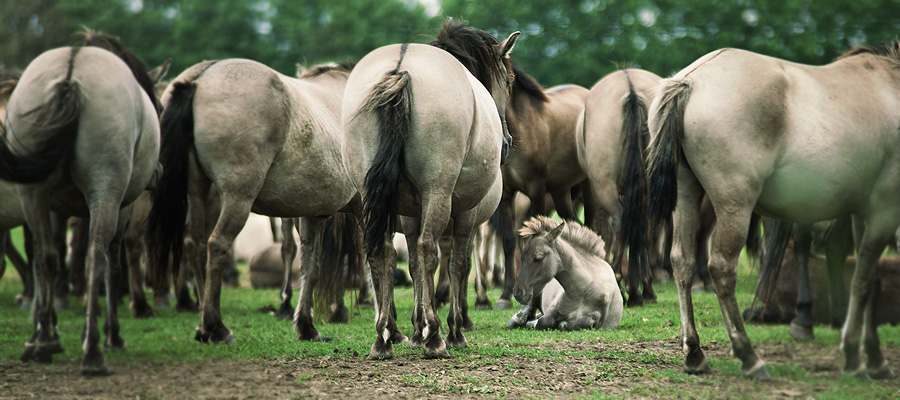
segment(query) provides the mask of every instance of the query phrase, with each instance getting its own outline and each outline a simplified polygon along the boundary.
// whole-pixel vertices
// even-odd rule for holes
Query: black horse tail
[[[163,173],[156,187],[152,193],[152,207],[148,217],[145,236],[148,258],[148,276],[154,289],[168,289],[168,271],[176,272],[179,268],[170,268],[170,263],[181,263],[188,210],[188,185],[189,153],[193,148],[194,136],[193,98],[197,85],[192,81],[180,81],[172,84],[171,95],[160,120],[161,137],[160,162],[163,166]]]
[[[81,97],[79,84],[71,79],[75,58],[80,48],[73,46],[65,78],[53,85],[51,96],[47,102],[22,114],[19,118],[33,115],[31,123],[26,122],[19,125],[20,134],[27,132],[28,136],[42,138],[35,149],[23,149],[17,152],[11,148],[15,146],[17,133],[11,126],[12,121],[7,118],[8,127],[0,124],[0,162],[0,179],[18,183],[36,183],[46,180],[58,167],[72,147],[77,136],[78,126],[81,108]]]
[[[753,212],[751,216],[750,224],[746,241],[747,255],[752,264],[758,265],[764,254],[764,249],[762,245],[761,218],[760,214]]]
[[[622,105],[623,117],[623,133],[624,137],[623,150],[625,157],[625,164],[619,179],[619,187],[624,189],[623,198],[623,205],[620,223],[621,234],[625,242],[618,241],[620,245],[628,246],[629,262],[629,280],[636,285],[643,281],[645,269],[641,267],[642,261],[647,262],[648,228],[647,216],[648,212],[648,181],[645,167],[644,150],[646,146],[644,138],[650,136],[647,124],[648,107],[644,98],[636,93],[627,70],[623,70],[628,83],[629,92]]]
[[[397,68],[387,73],[380,83],[376,85],[371,95],[363,106],[362,111],[372,111],[377,117],[380,142],[374,161],[365,178],[365,196],[363,202],[365,229],[365,248],[368,255],[374,255],[382,250],[385,240],[395,232],[398,209],[398,197],[399,187],[405,167],[404,147],[411,126],[411,101],[412,97],[409,72],[399,70],[400,61]],[[406,48],[405,44],[401,51],[401,61]]]
[[[682,141],[684,133],[684,111],[693,88],[688,80],[667,79],[662,82],[663,87],[658,105],[650,113],[654,117],[655,123],[651,128],[656,134],[654,139],[649,148],[648,170],[649,182],[649,212],[651,220],[651,230],[665,222],[671,215],[676,205],[677,197],[677,170],[679,162],[683,158]]]
[[[342,305],[342,300],[347,287],[358,287],[358,283],[365,279],[364,271],[358,257],[359,250],[356,239],[356,231],[358,227],[358,223],[354,215],[346,213],[339,213],[325,219],[324,232],[322,239],[322,256],[318,278],[313,290],[313,303],[314,315],[330,315],[329,323],[344,323],[348,320],[339,318],[343,311],[329,308],[333,305]],[[344,314],[344,318],[349,316]]]
[[[788,245],[791,238],[794,224],[789,222],[775,219],[767,219],[764,229],[765,235],[765,252],[759,274],[759,281],[755,295],[750,307],[752,309],[758,308],[760,300],[765,304],[769,304],[769,301],[775,293],[778,279],[782,269],[784,256]]]

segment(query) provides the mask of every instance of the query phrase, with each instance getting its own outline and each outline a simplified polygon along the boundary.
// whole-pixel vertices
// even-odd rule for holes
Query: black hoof
[[[144,319],[157,317],[157,315],[152,307],[149,306],[146,302],[142,302],[138,303],[132,302],[131,307],[135,318]]]
[[[496,308],[499,310],[509,309],[512,308],[512,302],[508,299],[501,298],[496,301]]]

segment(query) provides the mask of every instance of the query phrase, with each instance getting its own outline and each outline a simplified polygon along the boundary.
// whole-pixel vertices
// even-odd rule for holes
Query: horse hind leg
[[[19,359],[23,361],[35,361],[45,363],[52,362],[52,356],[63,351],[59,339],[56,314],[53,307],[54,283],[57,278],[57,272],[61,267],[61,257],[54,243],[50,217],[49,207],[46,201],[47,193],[35,187],[24,188],[20,187],[20,194],[22,198],[23,209],[33,237],[34,249],[33,265],[34,269],[34,284],[35,290],[32,308],[32,320],[34,328],[33,334],[25,344],[25,350]]]
[[[745,330],[742,318],[735,295],[738,258],[746,240],[753,204],[736,204],[730,203],[716,207],[717,215],[717,223],[712,242],[712,252],[709,263],[709,268],[731,343],[733,353],[742,363],[742,373],[746,376],[761,380],[767,380],[771,379],[763,361],[755,352]],[[756,198],[751,196],[741,196],[738,192],[736,198]]]
[[[416,263],[419,270],[418,277],[418,288],[423,291],[419,299],[420,304],[416,305],[422,313],[424,324],[422,335],[424,343],[424,354],[426,358],[449,358],[445,343],[440,334],[440,320],[436,315],[434,303],[435,302],[434,293],[430,288],[434,287],[434,273],[438,260],[438,247],[437,242],[450,220],[450,193],[427,193],[421,197],[423,207],[419,233],[415,245],[418,249],[415,260],[411,259],[410,263]],[[405,232],[409,219],[402,219]]]
[[[473,324],[468,315],[466,293],[467,280],[471,267],[471,247],[478,207],[456,216],[453,220],[453,232],[451,253],[449,261],[450,265],[449,277],[450,285],[450,310],[447,318],[448,332],[446,343],[449,347],[455,347],[462,348],[467,347],[467,341],[461,331],[471,329]]]
[[[111,290],[108,288],[118,288],[118,282],[121,276],[120,272],[122,268],[120,255],[123,249],[123,237],[126,227],[132,206],[128,206],[120,210],[118,217],[117,227],[108,249],[109,259],[109,263],[105,271],[106,286],[108,289],[106,299],[107,313],[104,325],[104,331],[106,335],[106,339],[103,344],[104,350],[125,350],[125,340],[121,338],[117,310],[121,295],[120,291],[115,289]],[[131,275],[141,275],[139,273]]]
[[[280,295],[282,302],[275,315],[277,319],[285,320],[293,318],[294,314],[294,310],[291,305],[291,301],[293,290],[292,268],[297,252],[297,245],[294,239],[293,233],[294,227],[294,218],[282,218],[281,229],[281,253],[284,269],[283,281]]]
[[[483,226],[476,229],[473,241],[475,252],[474,259],[474,268],[476,273],[476,277],[474,286],[476,295],[475,309],[481,309],[488,310],[492,309],[492,304],[486,293],[487,284],[485,276],[487,271],[485,267],[488,263],[487,258],[491,256],[489,253],[490,248],[489,241],[489,233],[484,231]]]

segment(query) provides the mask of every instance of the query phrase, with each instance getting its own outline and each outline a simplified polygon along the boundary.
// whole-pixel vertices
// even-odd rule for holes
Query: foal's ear
[[[550,233],[551,241],[555,241],[560,235],[565,226],[565,222],[561,222],[558,226],[549,232]]]
[[[164,63],[157,67],[149,71],[148,74],[151,80],[154,84],[159,83],[162,79],[167,73],[171,64],[172,59],[168,58]]]
[[[512,33],[509,37],[500,44],[500,57],[507,57],[512,50],[515,44],[517,37],[521,34],[520,30]]]

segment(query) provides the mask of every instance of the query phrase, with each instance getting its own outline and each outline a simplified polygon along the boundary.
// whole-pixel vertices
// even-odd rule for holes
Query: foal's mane
[[[7,103],[12,92],[15,88],[21,76],[21,73],[13,71],[0,71],[0,104],[5,104]]]
[[[605,257],[605,244],[601,237],[588,228],[575,221],[567,221],[560,235],[561,238],[577,249],[584,251],[602,258]],[[536,216],[525,222],[519,233],[523,239],[549,232],[558,227],[560,223],[546,216]]]
[[[487,32],[477,29],[468,27],[466,21],[457,21],[450,19],[444,23],[436,39],[428,43],[433,46],[449,52],[461,63],[490,91],[492,87],[494,77],[499,76],[501,72],[495,60],[499,58],[497,47],[500,43],[497,39]],[[512,81],[515,75],[511,60],[505,56],[501,58]]]
[[[523,71],[516,64],[513,68],[515,77],[512,90],[512,95],[515,96],[519,93],[521,93],[539,101],[540,103],[549,102],[549,99],[545,93],[543,87],[534,78]]]
[[[863,46],[856,46],[837,58],[836,60],[840,60],[846,58],[861,54],[871,54],[888,58],[896,64],[900,64],[900,41],[896,37],[895,39],[888,41],[877,47]]]
[[[304,71],[298,78],[312,78],[333,71],[350,73],[357,63],[354,61],[344,61],[339,63],[328,63],[316,65]]]
[[[113,53],[125,62],[139,84],[147,94],[151,100],[158,114],[162,108],[154,90],[154,82],[152,82],[145,64],[135,55],[123,45],[119,41],[116,37],[100,33],[87,28],[78,34],[83,37],[82,46],[89,46],[104,49]]]

